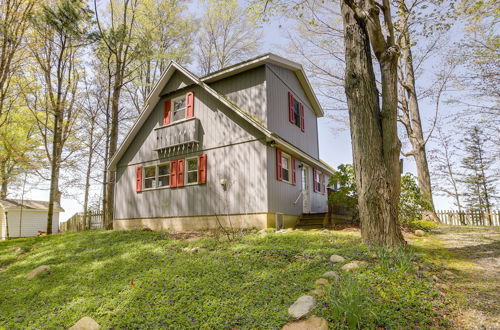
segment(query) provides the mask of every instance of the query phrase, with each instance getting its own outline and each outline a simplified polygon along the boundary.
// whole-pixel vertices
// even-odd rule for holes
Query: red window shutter
[[[206,183],[207,167],[207,156],[205,153],[204,155],[200,155],[198,159],[198,184],[204,184]]]
[[[177,187],[181,187],[184,186],[184,167],[185,169],[184,163],[185,165],[185,161],[184,159],[180,159],[176,162],[178,162],[177,175]]]
[[[136,192],[141,192],[142,190],[142,166],[137,166],[136,169]]]
[[[295,185],[296,185],[296,160],[293,156],[291,159],[292,173],[292,184]]]
[[[294,116],[294,98],[292,93],[290,92],[288,92],[289,106],[289,120],[291,123],[295,123]]]
[[[316,192],[317,192],[317,171],[314,167],[313,169],[313,191]]]
[[[166,100],[164,106],[164,110],[163,125],[167,125],[170,123],[171,113],[171,100]]]
[[[186,118],[190,118],[194,116],[194,92],[188,92],[186,95]]]
[[[177,167],[178,163],[177,160],[173,160],[175,161],[171,161],[171,166],[170,181],[170,185],[172,188],[177,187]]]
[[[302,103],[300,105],[300,127],[302,132],[306,131],[305,130],[305,126],[304,113],[304,107]]]
[[[325,184],[325,177],[323,173],[320,174],[321,184],[320,189],[323,195],[324,193],[325,195],[325,189],[326,191],[325,187],[324,182]]]
[[[277,149],[276,150],[276,166],[277,176],[277,180],[281,181],[282,179],[282,159],[281,150]]]

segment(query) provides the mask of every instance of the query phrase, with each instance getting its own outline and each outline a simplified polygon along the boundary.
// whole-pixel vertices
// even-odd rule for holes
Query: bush
[[[414,230],[422,230],[426,232],[430,232],[433,228],[434,229],[438,228],[438,225],[435,223],[431,221],[421,220],[417,221],[413,221],[409,223],[409,227]]]
[[[431,209],[431,206],[425,201],[416,181],[415,176],[410,173],[406,173],[405,175],[401,177],[401,189],[399,207],[399,220],[402,225],[409,226],[410,222],[421,221],[424,211]]]

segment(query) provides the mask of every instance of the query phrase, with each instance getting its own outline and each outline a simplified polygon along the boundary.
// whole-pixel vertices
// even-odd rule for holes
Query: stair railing
[[[292,204],[295,205],[296,205],[303,193],[302,189],[294,203]]]

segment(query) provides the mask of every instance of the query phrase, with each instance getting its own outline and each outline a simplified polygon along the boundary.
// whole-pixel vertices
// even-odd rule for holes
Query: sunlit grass
[[[0,242],[0,324],[0,328],[45,328],[68,327],[84,316],[91,316],[105,328],[241,328],[279,328],[289,321],[287,309],[296,299],[314,288],[314,281],[327,271],[334,270],[341,274],[339,282],[327,288],[325,296],[320,298],[315,313],[327,319],[333,328],[364,327],[411,328],[447,325],[434,310],[440,302],[436,298],[437,292],[428,278],[419,276],[414,270],[417,262],[411,249],[395,252],[379,249],[373,250],[361,244],[359,234],[339,232],[324,233],[319,231],[261,235],[257,234],[243,236],[231,242],[209,237],[189,242],[173,239],[166,233],[131,231],[91,231],[85,232]],[[328,258],[333,254],[339,254],[350,260],[365,260],[368,265],[357,272],[346,274],[340,270],[340,265],[331,265]],[[43,263],[53,267],[50,273],[29,281],[23,276]],[[26,252],[12,252],[12,247],[23,247]]]

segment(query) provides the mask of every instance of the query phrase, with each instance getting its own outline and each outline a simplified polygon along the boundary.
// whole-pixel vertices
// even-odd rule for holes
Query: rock
[[[259,234],[267,234],[267,233],[266,229],[262,229],[257,232]]]
[[[337,255],[332,255],[330,258],[330,262],[335,263],[340,263],[345,261],[345,258],[341,256]]]
[[[327,229],[324,229],[320,232],[323,234],[328,234],[331,232]]]
[[[357,269],[365,263],[360,261],[353,261],[341,267],[341,269],[347,272],[349,272]]]
[[[323,289],[319,288],[315,289],[310,291],[310,295],[314,296],[321,297],[325,295],[325,291]]]
[[[24,248],[20,247],[15,247],[10,250],[12,252],[24,252]]]
[[[86,316],[86,317],[81,318],[76,324],[69,328],[69,330],[96,330],[100,328],[100,326],[96,321],[91,318]]]
[[[315,281],[315,285],[320,286],[325,286],[329,284],[328,280],[324,278],[321,278]]]
[[[33,270],[25,276],[27,277],[25,278],[31,279],[49,271],[51,268],[50,266],[46,265],[42,265]]]
[[[276,233],[286,233],[286,230],[285,229],[281,229],[275,232]]]
[[[296,319],[298,319],[309,316],[312,311],[314,308],[316,303],[316,299],[312,296],[308,295],[304,295],[299,298],[289,307],[288,311],[289,315]]]
[[[339,280],[339,276],[336,272],[332,271],[329,271],[325,272],[322,276],[323,278],[330,279],[335,279],[333,280],[337,281]]]
[[[297,321],[288,323],[281,329],[284,330],[328,330],[328,322],[323,318],[315,316],[313,316],[305,320]]]
[[[425,232],[422,230],[415,230],[414,235],[418,237],[422,237],[425,236]]]
[[[426,256],[426,254],[422,253],[417,253],[416,252],[415,257],[420,258],[422,258]]]

